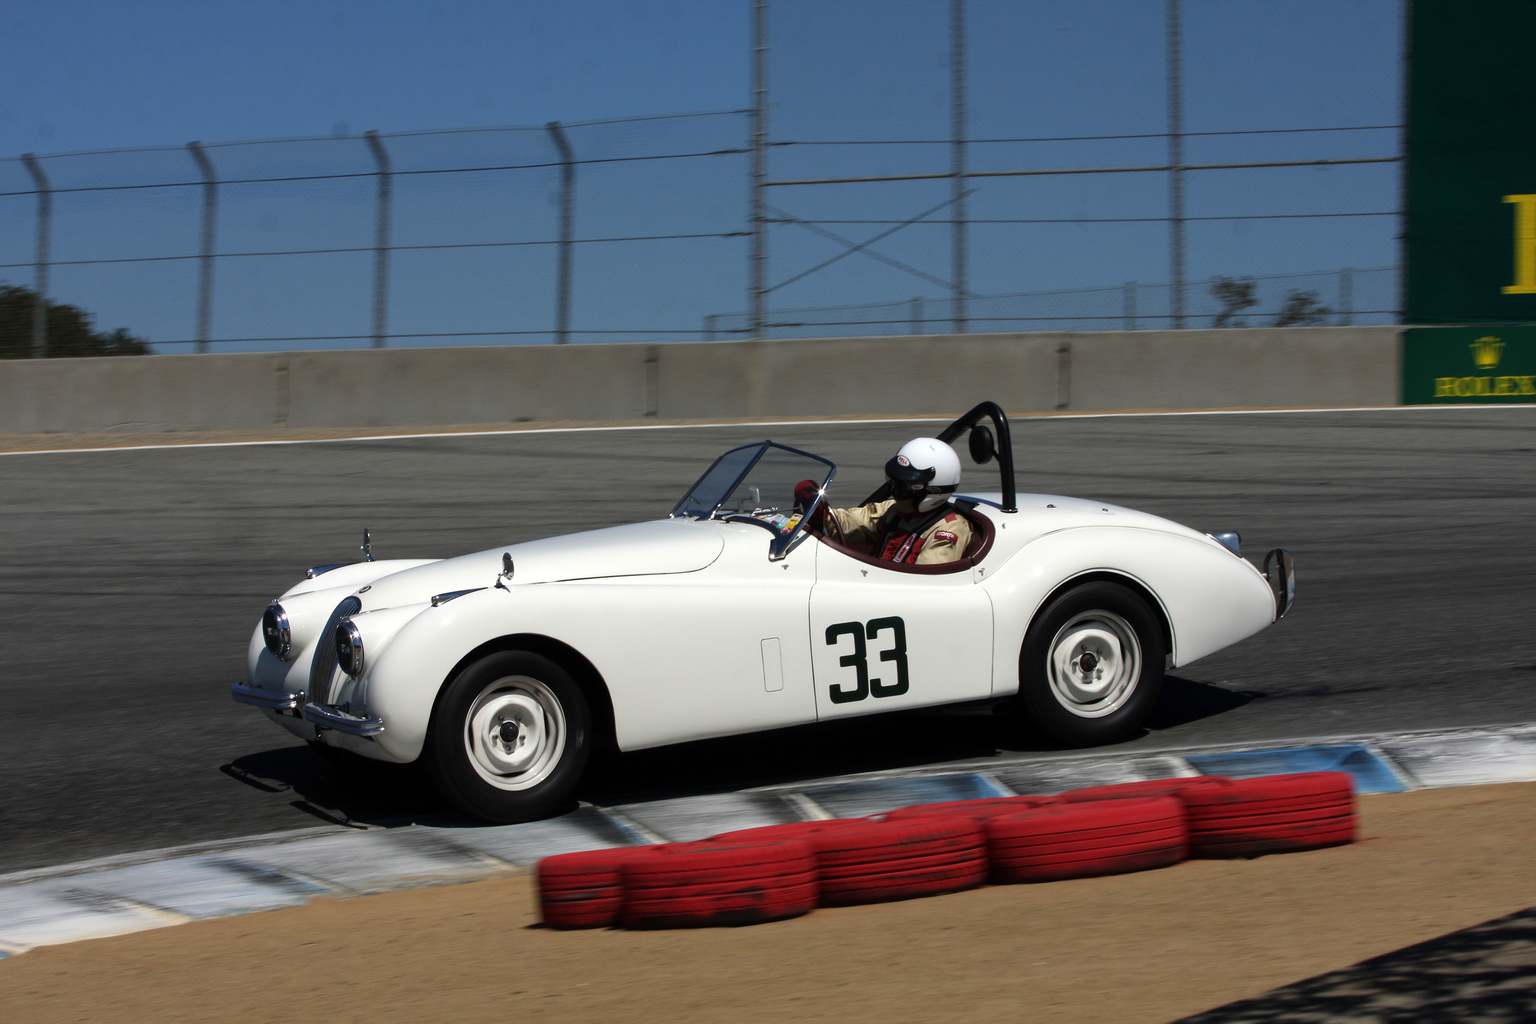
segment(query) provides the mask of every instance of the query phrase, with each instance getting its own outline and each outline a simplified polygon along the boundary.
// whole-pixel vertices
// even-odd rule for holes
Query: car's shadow
[[[629,753],[606,752],[595,756],[577,794],[580,799],[605,806],[808,781],[860,773],[905,769],[1012,754],[1049,753],[1064,748],[984,709],[939,709],[898,712],[689,743]],[[221,768],[227,776],[279,798],[320,822],[369,826],[421,823],[442,826],[472,826],[479,823],[458,813],[435,793],[420,768],[350,759],[332,763],[300,744],[246,755]],[[1263,695],[1170,676],[1146,726],[1133,740],[1229,712]]]
[[[393,827],[413,823],[440,825],[472,823],[438,795],[418,766],[369,761],[361,758],[325,759],[302,744],[247,754],[219,768],[228,777],[286,803],[311,819],[310,824]]]

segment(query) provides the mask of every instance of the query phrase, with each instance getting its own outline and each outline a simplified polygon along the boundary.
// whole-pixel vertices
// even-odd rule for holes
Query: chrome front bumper
[[[279,693],[252,688],[244,683],[236,683],[231,686],[230,695],[237,702],[277,711],[285,711],[298,715],[298,709],[305,703],[306,694],[302,691],[291,693]]]
[[[317,726],[356,736],[369,737],[377,736],[386,730],[382,718],[363,718],[337,707],[310,702],[302,706],[302,717]]]
[[[368,737],[376,736],[386,731],[382,718],[366,718],[355,715],[342,708],[306,701],[306,694],[302,691],[291,693],[276,693],[253,688],[243,683],[231,685],[231,698],[237,702],[301,717],[319,727],[357,736]]]

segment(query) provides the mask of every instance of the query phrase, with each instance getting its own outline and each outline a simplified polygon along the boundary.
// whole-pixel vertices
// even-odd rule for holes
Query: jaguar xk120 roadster
[[[1243,558],[1236,533],[1206,534],[1151,515],[1091,500],[1016,492],[1009,424],[1000,407],[984,402],[937,435],[948,444],[962,438],[974,462],[999,464],[1001,490],[956,497],[952,510],[970,523],[970,541],[957,560],[935,565],[894,564],[815,528],[836,466],[825,458],[766,440],[728,450],[687,490],[666,518],[528,542],[434,561],[372,561],[315,567],[267,608],[249,642],[246,678],[231,693],[308,742],[387,762],[422,762],[443,796],[468,813],[499,823],[537,819],[568,806],[595,744],[630,750],[920,706],[1009,700],[1033,730],[1067,744],[1088,745],[1120,740],[1140,726],[1156,699],[1164,673],[1245,638],[1284,616],[1295,597],[1292,559],[1283,549],[1268,552],[1261,570]]]

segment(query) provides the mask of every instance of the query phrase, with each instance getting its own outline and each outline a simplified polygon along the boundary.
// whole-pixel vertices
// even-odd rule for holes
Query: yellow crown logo
[[[1479,369],[1490,370],[1497,367],[1500,362],[1505,343],[1497,337],[1487,336],[1476,340],[1469,345],[1475,364]]]

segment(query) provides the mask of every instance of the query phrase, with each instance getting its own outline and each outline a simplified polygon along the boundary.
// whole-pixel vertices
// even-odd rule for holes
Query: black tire
[[[1068,590],[1051,601],[1032,625],[1023,645],[1020,664],[1020,710],[1035,733],[1067,746],[1091,746],[1122,740],[1136,732],[1155,704],[1164,676],[1166,646],[1158,618],[1139,595],[1124,586],[1107,582],[1088,582]],[[1095,655],[1091,663],[1083,661],[1084,654]]]
[[[422,757],[433,785],[448,801],[469,814],[497,823],[514,823],[541,819],[573,806],[572,795],[583,774],[592,744],[591,716],[586,699],[573,679],[556,661],[532,652],[508,651],[490,654],[471,664],[448,683],[437,701]]]

